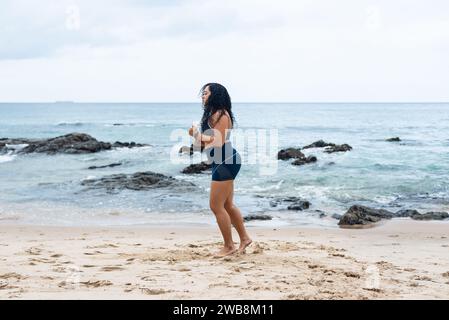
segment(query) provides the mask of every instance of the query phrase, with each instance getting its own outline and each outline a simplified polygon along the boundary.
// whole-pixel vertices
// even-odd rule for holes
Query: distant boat
[[[60,101],[56,101],[53,103],[59,104],[63,104],[76,103],[73,101],[66,101],[62,100]]]

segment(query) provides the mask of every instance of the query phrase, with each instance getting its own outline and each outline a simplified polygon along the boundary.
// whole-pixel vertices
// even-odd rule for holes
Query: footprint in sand
[[[331,269],[324,269],[323,272],[325,275],[333,275],[337,272]]]
[[[111,271],[118,271],[125,270],[125,269],[119,266],[104,266],[106,267],[102,267],[101,270],[102,271],[110,272]]]
[[[395,268],[395,267],[392,263],[385,261],[381,260],[383,261],[379,261],[374,264],[379,265],[377,266],[382,267],[386,269],[391,268]]]
[[[354,278],[359,278],[357,279],[361,278],[361,275],[355,272],[350,271],[346,271],[345,273],[344,271],[344,275],[347,277]]]
[[[31,263],[35,263],[33,264],[40,263],[55,263],[58,261],[54,260],[45,258],[32,258],[28,260]]]
[[[242,270],[249,270],[253,269],[256,265],[254,263],[245,261],[241,261],[243,262],[240,262],[238,268]]]
[[[0,290],[9,289],[15,289],[19,287],[15,286],[9,284],[8,281],[2,280],[0,280]]]
[[[186,267],[181,267],[175,270],[182,272],[186,272],[191,271],[191,269]]]
[[[63,288],[73,287],[74,285],[74,283],[66,282],[67,281],[62,281],[58,283],[58,287]]]
[[[241,272],[241,268],[239,266],[235,266],[231,268],[232,271],[237,272]]]
[[[14,272],[10,272],[12,273],[8,273],[0,275],[0,290],[15,289],[19,288],[18,286],[12,285],[10,283],[9,279],[15,279],[15,281],[19,281],[23,279],[24,279],[28,278],[26,277]]]
[[[8,273],[0,275],[0,279],[9,279],[13,278],[19,280],[25,279],[28,277],[26,277],[14,272],[9,272],[11,273]]]
[[[362,288],[363,290],[370,291],[378,293],[384,292],[380,289],[376,288]]]
[[[251,247],[253,248],[251,252],[249,253],[254,254],[263,254],[264,250],[265,249],[270,250],[259,243],[253,243],[255,244]]]
[[[106,244],[102,244],[93,246],[86,246],[85,248],[89,249],[104,248],[117,248],[120,246],[110,243],[104,243]]]
[[[31,255],[40,255],[42,251],[42,249],[36,247],[32,247],[24,251],[28,254]]]
[[[114,284],[111,281],[107,280],[91,280],[84,282],[80,282],[81,284],[86,286],[88,287],[92,287],[97,288],[95,287],[109,286]]]
[[[347,257],[343,254],[339,253],[329,253],[329,255],[336,257]]]
[[[141,288],[140,289],[144,294],[151,295],[158,295],[173,292],[172,290],[159,289]]]
[[[427,276],[423,276],[415,275],[409,278],[413,279],[411,280],[426,281],[431,281],[433,280],[429,277]]]
[[[84,255],[96,255],[103,254],[103,252],[96,250],[98,251],[90,252],[85,252]]]
[[[403,271],[412,272],[417,270],[413,268],[404,268]]]
[[[56,267],[52,269],[53,272],[64,273],[66,272],[66,268],[64,267]]]

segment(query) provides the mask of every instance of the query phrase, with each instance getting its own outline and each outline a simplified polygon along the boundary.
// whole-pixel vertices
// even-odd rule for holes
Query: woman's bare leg
[[[232,184],[229,182],[233,180],[226,181],[211,181],[210,200],[210,207],[215,215],[218,225],[223,237],[224,242],[224,246],[215,256],[219,257],[228,255],[234,253],[236,250],[232,237],[231,221],[230,214],[226,210],[224,206],[225,201],[229,195],[229,194],[232,189]]]
[[[239,208],[233,203],[234,185],[232,179],[232,188],[230,194],[226,200],[224,204],[225,210],[229,213],[231,220],[232,225],[233,225],[239,234],[240,240],[239,252],[243,252],[247,246],[251,244],[253,240],[249,236],[244,225],[244,221]]]

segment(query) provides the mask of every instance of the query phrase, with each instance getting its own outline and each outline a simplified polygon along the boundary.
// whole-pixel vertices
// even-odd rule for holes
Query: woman
[[[231,109],[231,99],[225,87],[217,83],[208,83],[202,87],[201,91],[202,101],[204,111],[201,122],[201,133],[196,126],[192,126],[189,130],[189,134],[194,137],[197,144],[205,144],[204,150],[212,164],[212,179],[210,191],[210,208],[214,213],[220,230],[224,240],[224,247],[213,256],[218,257],[223,257],[232,254],[236,252],[243,253],[246,247],[253,242],[247,233],[244,225],[242,216],[238,207],[233,203],[234,187],[234,181],[241,167],[241,159],[239,154],[236,149],[232,147],[229,137],[230,131],[233,126],[235,120]],[[240,245],[238,249],[235,246],[232,237],[231,222],[237,231],[240,238]]]

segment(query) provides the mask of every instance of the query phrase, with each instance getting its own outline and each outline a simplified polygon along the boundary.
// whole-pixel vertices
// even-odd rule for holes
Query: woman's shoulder
[[[223,118],[224,116],[226,119],[226,120],[230,119],[229,113],[225,110],[224,110],[223,114],[222,111],[218,110],[219,111],[215,111],[210,117],[211,121],[210,123],[214,125],[218,122],[218,120]]]

